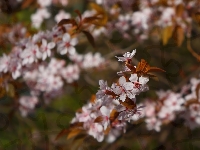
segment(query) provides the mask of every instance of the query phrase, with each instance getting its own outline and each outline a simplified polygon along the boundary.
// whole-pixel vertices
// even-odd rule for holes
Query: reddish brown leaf
[[[87,17],[83,19],[83,23],[87,23],[94,24],[96,20],[97,22],[98,18],[95,16],[91,16],[93,17]]]
[[[149,70],[149,72],[166,72],[166,71],[160,68],[156,67],[150,67]]]
[[[77,122],[72,124],[71,123],[70,128],[82,127],[83,126],[83,122]]]
[[[82,113],[82,108],[78,108],[80,109],[76,110],[77,113]]]
[[[83,20],[84,23],[90,23],[94,20],[98,18],[95,16],[91,16],[89,17],[85,17]]]
[[[4,95],[5,97],[6,91],[6,90],[4,86],[3,81],[5,79],[1,78],[0,79],[0,97],[1,99]]]
[[[68,139],[72,138],[82,132],[83,130],[79,128],[75,128],[70,130],[68,135],[67,138]]]
[[[90,99],[90,102],[93,103],[94,103],[96,99],[96,95],[92,95]]]
[[[120,103],[124,106],[129,109],[132,109],[136,107],[135,102],[134,103],[131,99],[127,98],[126,98],[125,102],[120,101]]]
[[[155,75],[152,73],[148,73],[148,75],[147,73],[148,77],[156,81],[159,81],[159,78]]]
[[[200,12],[198,12],[195,14],[195,18],[194,19],[198,22],[196,23],[200,24]]]
[[[24,9],[30,6],[35,0],[27,0],[23,1],[23,2],[21,6],[22,9]]]
[[[79,10],[75,10],[75,11],[78,15],[80,19],[81,20],[82,20],[82,16]]]
[[[179,26],[178,26],[175,31],[175,39],[177,43],[178,46],[182,46],[181,45],[184,39],[184,30]]]
[[[183,13],[184,9],[184,8],[182,4],[180,4],[176,6],[176,15],[177,17],[181,17]]]
[[[84,132],[79,134],[73,139],[74,142],[78,140],[84,139],[87,135],[88,134],[85,134]]]
[[[74,26],[78,25],[77,24],[75,20],[73,19],[62,19],[58,24],[58,26],[62,26],[66,24],[72,24]]]
[[[104,129],[104,134],[106,135],[110,132],[111,128],[109,125],[106,129],[105,131]]]
[[[196,91],[197,100],[199,100],[199,96],[200,88],[200,84],[198,84],[195,91]]]
[[[185,103],[186,108],[187,107],[188,107],[192,104],[199,104],[199,101],[196,99],[191,99],[189,100]]]
[[[103,117],[102,116],[98,116],[94,121],[94,122],[99,123],[103,121]]]
[[[127,62],[126,61],[126,65],[131,71],[131,72],[135,73],[136,72],[136,68],[132,65],[131,65]]]
[[[152,78],[155,78],[153,77],[157,78],[157,76],[152,73],[148,73],[147,75]]]
[[[61,132],[56,136],[55,140],[57,140],[61,137],[68,134],[69,132],[69,130],[65,129],[61,130]]]
[[[136,72],[139,76],[142,75],[147,74],[149,70],[150,67],[148,63],[143,59],[141,59],[141,60],[138,64],[136,68]]]
[[[118,113],[116,109],[113,109],[110,114],[109,120],[110,119],[112,121],[113,121],[118,117],[119,113],[119,111]]]
[[[138,64],[136,68],[136,71],[134,72],[136,72],[138,76],[145,76],[154,77],[156,76],[150,73],[151,72],[167,72],[159,68],[155,67],[150,67],[150,65],[143,59],[141,59],[141,60]]]
[[[1,86],[0,87],[0,97],[1,99],[4,95],[5,97],[6,92],[5,88]]]
[[[95,42],[93,36],[87,31],[82,31],[85,35],[92,46],[95,48]]]

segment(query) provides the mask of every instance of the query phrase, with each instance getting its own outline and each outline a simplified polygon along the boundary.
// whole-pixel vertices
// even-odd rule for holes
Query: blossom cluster
[[[96,0],[96,3],[103,6],[107,10],[108,14],[112,16],[108,22],[104,29],[104,33],[109,33],[114,30],[115,31],[120,31],[124,38],[130,38],[131,35],[134,35],[139,41],[146,39],[150,37],[154,37],[155,38],[161,36],[157,33],[162,33],[161,38],[167,39],[171,36],[173,31],[178,34],[178,32],[185,35],[179,35],[180,36],[186,36],[190,37],[191,33],[191,28],[193,17],[199,10],[199,2],[191,0],[187,1],[181,0],[170,0],[166,1],[158,0],[143,0],[138,2],[126,0],[122,1],[118,0]],[[168,36],[165,36],[167,32]]]
[[[193,129],[197,128],[200,124],[200,117],[199,110],[200,112],[199,94],[200,88],[199,90],[200,80],[196,78],[192,78],[189,83],[182,87],[181,91],[176,93],[170,90],[166,91],[158,91],[157,93],[158,99],[155,100],[147,99],[142,103],[141,104],[146,106],[144,107],[142,116],[144,117],[147,127],[148,130],[154,130],[158,132],[161,131],[161,127],[162,125],[166,125],[173,122],[174,121],[179,120],[183,120],[183,124],[191,129]],[[134,119],[137,120],[138,118]]]
[[[137,106],[136,101],[136,96],[143,92],[147,91],[148,87],[147,82],[149,81],[149,77],[144,75],[139,76],[135,71],[136,66],[131,65],[131,59],[135,54],[137,50],[133,50],[131,53],[127,52],[121,57],[117,57],[119,62],[120,61],[124,62],[126,67],[129,68],[124,70],[120,72],[121,76],[118,80],[118,82],[114,83],[109,87],[106,81],[100,80],[99,82],[100,88],[96,94],[96,96],[92,98],[90,102],[84,106],[83,106],[81,110],[76,113],[76,117],[72,119],[71,124],[72,122],[72,126],[71,133],[75,130],[80,129],[85,131],[96,139],[101,143],[106,135],[108,142],[113,142],[116,137],[120,135],[122,131],[125,132],[126,126],[126,122],[131,120],[132,117],[135,116],[139,117],[143,106]]]
[[[40,32],[34,35],[30,38],[25,38],[16,43],[16,46],[12,48],[12,50],[9,55],[4,54],[0,59],[1,64],[0,68],[0,72],[6,73],[9,72],[11,73],[14,79],[15,79],[23,75],[23,71],[27,71],[26,70],[31,68],[33,64],[38,63],[42,60],[43,61],[47,59],[47,58],[51,56],[51,57],[55,55],[55,51],[52,51],[56,49],[57,49],[57,53],[61,55],[69,54],[68,55],[70,60],[82,67],[89,68],[93,67],[97,67],[104,61],[98,53],[94,56],[90,53],[84,56],[77,53],[75,47],[74,47],[78,42],[77,38],[75,37],[71,37],[69,33],[63,33],[60,27],[57,26],[52,29],[52,31]],[[94,62],[87,65],[87,59],[94,60]]]
[[[45,19],[49,19],[51,16],[51,12],[47,9],[52,5],[56,5],[61,4],[63,6],[67,6],[68,4],[68,0],[37,0],[37,2],[40,6],[35,13],[31,15],[32,26],[38,29],[39,28],[40,28],[42,24]],[[64,10],[60,10],[56,16],[54,17],[56,18],[54,18],[56,22],[58,22],[62,19],[70,18],[70,14],[65,12]]]
[[[22,115],[25,116],[34,111],[35,107],[43,100],[48,103],[53,99],[63,94],[65,85],[71,84],[79,79],[81,71],[96,68],[100,69],[106,62],[100,53],[79,53],[76,47],[80,40],[78,34],[83,33],[90,43],[94,46],[94,39],[102,35],[110,38],[113,32],[120,32],[123,38],[130,39],[134,37],[139,41],[151,38],[158,39],[162,38],[163,44],[167,44],[168,40],[174,35],[179,45],[182,43],[184,36],[191,37],[192,23],[195,18],[195,14],[199,12],[200,4],[198,1],[190,0],[170,0],[166,1],[160,0],[144,0],[138,1],[122,0],[93,0],[98,4],[93,4],[91,10],[87,10],[81,14],[79,11],[75,11],[78,17],[74,18],[67,12],[63,9],[59,10],[53,17],[50,9],[52,5],[61,6],[68,6],[68,0],[38,0],[34,2],[39,4],[39,8],[31,16],[32,26],[37,29],[41,27],[44,20],[53,18],[58,25],[47,31],[41,31],[31,36],[28,30],[20,24],[13,26],[9,33],[0,33],[6,39],[13,45],[10,53],[5,53],[0,58],[0,77],[9,76],[10,78],[3,81],[6,90],[9,90],[9,82],[15,80],[25,83],[28,88],[28,93],[19,95],[17,105]],[[100,142],[107,138],[107,142],[113,142],[122,132],[126,132],[127,122],[132,122],[140,119],[144,119],[148,130],[161,131],[162,126],[176,121],[183,120],[184,125],[192,129],[197,128],[200,124],[200,80],[192,78],[189,84],[183,86],[180,92],[175,92],[171,90],[165,91],[157,91],[157,99],[146,98],[141,102],[136,101],[137,95],[149,90],[148,83],[150,77],[154,76],[148,72],[155,71],[164,71],[155,67],[150,67],[146,61],[142,59],[137,66],[132,65],[131,59],[135,55],[136,49],[131,52],[127,52],[121,57],[115,56],[119,61],[124,63],[124,70],[117,72],[120,78],[109,86],[107,82],[103,80],[99,81],[100,88],[96,94],[89,102],[76,112],[76,116],[72,119],[69,131],[73,136],[81,132],[87,133],[92,136]]]
[[[6,38],[14,45],[11,52],[0,57],[0,73],[3,75],[10,74],[15,81],[21,77],[28,86],[31,93],[33,97],[39,97],[43,92],[43,97],[45,101],[49,101],[49,99],[55,98],[56,94],[61,92],[64,84],[70,84],[79,79],[79,76],[82,70],[86,70],[94,68],[101,68],[105,63],[105,61],[98,52],[94,54],[90,52],[85,54],[79,54],[75,47],[78,43],[78,35],[71,35],[69,31],[72,27],[69,25],[64,27],[60,26],[55,26],[52,30],[43,32],[43,30],[35,34],[31,37],[26,37],[27,32],[25,28],[18,24],[19,25],[14,26],[12,31],[8,34],[4,34],[4,38]],[[59,58],[62,54],[62,56],[67,56],[68,60]],[[27,97],[23,100],[23,104],[29,101]],[[54,92],[54,96],[50,93]]]
[[[142,41],[146,39],[151,38],[155,40],[162,39],[165,45],[168,41],[171,37],[173,32],[179,46],[183,41],[185,34],[187,37],[191,37],[192,20],[195,20],[194,15],[199,11],[198,9],[200,4],[196,1],[191,0],[187,1],[179,0],[172,1],[150,0],[143,0],[138,2],[126,0],[122,1],[118,0],[95,0],[94,2],[102,7],[106,11],[105,15],[107,19],[106,24],[95,27],[90,26],[90,31],[94,37],[98,36],[102,34],[109,37],[112,33],[116,31],[121,33],[123,38],[130,39],[134,36],[138,41]],[[32,26],[39,29],[44,19],[51,19],[51,13],[51,9],[47,9],[52,5],[57,5],[58,2],[65,6],[68,4],[68,0],[53,1],[55,0],[47,0],[43,1],[39,0],[37,2],[40,6],[35,13],[31,15]],[[63,9],[60,9],[56,15],[52,17],[57,23],[63,19],[70,19],[71,15]],[[94,7],[90,10],[83,12],[82,16],[88,15],[91,16],[96,11]]]
[[[134,122],[142,119],[146,122],[146,126],[148,130],[154,130],[158,132],[161,131],[161,127],[168,124],[179,120],[186,126],[192,129],[199,127],[200,123],[200,113],[199,115],[200,107],[199,97],[200,89],[200,80],[196,78],[191,78],[190,83],[183,86],[180,92],[174,92],[170,90],[165,91],[161,90],[156,92],[158,98],[154,99],[148,98],[137,104],[136,103],[136,95],[139,95],[140,93],[148,90],[148,86],[146,84],[150,78],[143,76],[138,77],[137,73],[133,73],[129,64],[130,58],[134,55],[135,51],[131,53],[125,53],[123,56],[125,57],[117,57],[119,61],[125,62],[125,70],[118,72],[121,76],[118,81],[119,82],[113,83],[110,88],[105,81],[101,80],[99,81],[100,89],[96,94],[96,96],[91,98],[91,101],[80,110],[76,113],[76,117],[72,121],[72,128],[71,133],[74,129],[78,128],[85,131],[96,139],[100,142],[106,137],[108,142],[113,142],[121,133],[126,131],[127,122]],[[130,76],[127,76],[126,72],[131,72]]]

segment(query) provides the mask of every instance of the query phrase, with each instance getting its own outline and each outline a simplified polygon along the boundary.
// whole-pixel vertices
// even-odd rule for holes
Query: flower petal
[[[103,106],[100,108],[101,113],[105,116],[109,117],[110,115],[110,111],[107,107]]]
[[[119,84],[122,85],[126,82],[126,78],[123,76],[119,78]]]
[[[127,90],[132,90],[134,86],[134,84],[130,82],[127,82],[123,84],[123,87]]]
[[[48,48],[51,49],[55,47],[55,43],[53,42],[51,42],[48,44]]]
[[[66,32],[63,36],[63,41],[66,42],[70,40],[70,35],[67,33]]]
[[[142,77],[142,75],[139,79],[139,83],[142,84],[146,84],[149,80],[149,78],[147,77]]]
[[[70,42],[70,45],[75,46],[78,42],[77,38],[72,38]]]
[[[137,78],[137,74],[131,74],[131,77],[128,79],[132,82],[137,82],[138,76]]]

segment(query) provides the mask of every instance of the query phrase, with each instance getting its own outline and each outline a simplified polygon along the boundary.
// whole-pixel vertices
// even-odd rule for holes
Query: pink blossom
[[[102,142],[104,138],[103,129],[102,125],[101,125],[97,123],[92,123],[91,122],[90,127],[88,131],[88,134],[92,136],[96,139],[97,139],[98,142]]]
[[[65,68],[63,68],[61,74],[63,78],[68,82],[66,83],[72,83],[74,81],[78,80],[79,76],[80,69],[79,68],[77,65],[69,65]]]
[[[55,16],[55,20],[57,23],[61,21],[63,19],[67,19],[71,18],[71,15],[70,14],[65,12],[64,10],[60,10],[58,14]]]
[[[24,49],[24,50],[20,55],[20,56],[22,59],[22,63],[23,65],[28,64],[32,64],[33,62],[37,62],[37,60],[40,56],[41,55],[39,49],[39,47],[38,46],[31,43],[29,43],[26,45],[26,49]]]
[[[95,53],[93,56],[92,53],[87,53],[87,54],[83,56],[83,59],[81,67],[87,69],[91,68],[98,67],[104,63],[104,58],[101,57],[100,53]]]
[[[110,112],[111,114],[111,109],[108,108],[104,106],[103,105],[100,109],[100,113],[101,112],[104,119],[103,122],[104,130],[106,130],[110,122],[109,123]]]
[[[44,19],[46,19],[50,17],[50,13],[48,12],[46,8],[41,8],[39,9],[38,9],[36,13],[32,15],[31,16],[32,26],[36,28],[39,28],[41,25]]]
[[[40,53],[39,57],[41,57],[43,61],[44,60],[48,57],[46,56],[50,57],[51,55],[51,48],[52,50],[55,46],[55,43],[54,42],[46,43],[48,42],[44,39],[42,39],[42,44],[40,48],[41,55]]]
[[[52,0],[37,0],[37,1],[41,7],[45,7],[49,6],[52,2]]]
[[[5,54],[2,55],[4,56],[0,58],[0,72],[2,72],[6,73],[8,70],[9,65],[10,61],[10,57]]]
[[[126,80],[124,76],[123,76],[119,78],[119,86],[115,84],[112,85],[113,92],[118,95],[120,95],[119,98],[121,100],[124,102],[126,98],[126,96],[132,99],[135,98],[135,97],[134,93],[131,93],[131,89],[132,90],[134,85],[132,85],[134,84],[130,82],[126,82]]]
[[[152,117],[147,119],[144,121],[148,124],[147,125],[148,130],[156,130],[158,133],[160,131],[160,127],[162,123],[157,119],[154,117]]]
[[[63,55],[67,53],[68,52],[70,54],[74,54],[76,50],[75,49],[74,47],[78,42],[77,38],[71,38],[69,34],[67,33],[66,33],[63,35],[62,42],[58,44],[58,49],[57,49],[60,54]]]
[[[116,55],[116,58],[118,58],[118,61],[122,61],[122,62],[126,61],[131,60],[134,55],[135,55],[136,51],[137,50],[133,50],[132,53],[128,52],[127,52],[122,56],[124,57],[117,57]]]
[[[31,96],[22,96],[19,100],[20,108],[19,108],[21,112],[22,116],[25,116],[23,117],[27,116],[28,113],[32,111],[33,111],[33,110],[35,106],[38,102],[38,101],[37,97]]]

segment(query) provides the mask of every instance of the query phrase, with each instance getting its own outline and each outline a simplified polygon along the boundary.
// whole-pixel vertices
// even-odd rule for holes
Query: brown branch
[[[193,77],[194,77],[200,73],[200,67],[196,69],[197,70],[193,72],[188,76],[186,76],[188,77],[183,80],[182,79],[182,83],[181,81],[177,86],[176,85],[173,89],[175,92],[179,90],[180,88],[181,90],[181,86],[182,87]]]
[[[108,47],[112,50],[114,50],[114,51],[106,55],[105,58],[108,59],[113,57],[118,54],[124,54],[125,52],[129,52],[136,48],[138,45],[138,43],[135,43],[128,47],[124,49],[122,49],[112,44],[111,42],[107,41],[106,43]],[[134,58],[132,58],[133,63],[136,65],[139,61]]]
[[[187,41],[187,48],[189,51],[189,53],[190,51],[192,55],[199,61],[200,61],[200,55],[195,52],[192,48],[191,46],[191,42],[189,38]]]

